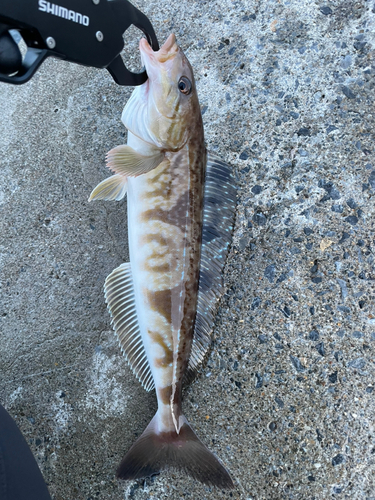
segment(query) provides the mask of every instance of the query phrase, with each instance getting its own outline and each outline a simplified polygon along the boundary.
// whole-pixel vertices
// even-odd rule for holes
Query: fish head
[[[168,151],[177,151],[185,145],[194,129],[201,128],[201,115],[192,68],[189,62],[179,46],[177,45],[175,35],[171,34],[159,51],[153,51],[146,39],[141,39],[140,44],[141,57],[149,79],[143,84],[135,89],[123,112],[122,120],[128,130],[139,138],[161,149]]]

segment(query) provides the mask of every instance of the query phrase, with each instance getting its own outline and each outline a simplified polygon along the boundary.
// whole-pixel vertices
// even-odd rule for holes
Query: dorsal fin
[[[207,356],[212,340],[212,332],[218,301],[223,292],[222,273],[232,236],[236,203],[236,190],[234,180],[231,173],[232,168],[215,155],[208,153],[206,170],[203,217],[202,242],[197,309],[192,349],[185,377],[186,381],[191,381],[195,376],[197,371]]]
[[[151,391],[154,387],[154,382],[143,344],[138,323],[134,295],[133,283],[130,263],[124,263],[114,270],[106,279],[104,287],[106,303],[112,319],[112,323],[118,338],[121,349],[127,360],[133,372],[146,391]]]

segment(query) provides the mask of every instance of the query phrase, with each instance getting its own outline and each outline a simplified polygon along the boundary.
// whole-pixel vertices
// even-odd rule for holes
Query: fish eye
[[[187,77],[183,76],[182,76],[179,81],[178,83],[178,87],[181,93],[188,95],[191,93],[192,88],[192,84],[190,80]]]

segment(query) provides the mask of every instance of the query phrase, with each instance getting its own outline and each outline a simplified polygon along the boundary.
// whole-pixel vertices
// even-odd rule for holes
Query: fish
[[[103,181],[92,191],[89,200],[121,200],[127,195],[128,234],[130,262],[122,264],[107,277],[104,285],[105,299],[120,346],[133,372],[147,392],[155,389],[157,400],[157,412],[143,433],[131,447],[120,464],[116,476],[125,480],[143,478],[167,469],[177,469],[206,484],[229,489],[234,487],[230,474],[196,435],[182,411],[182,387],[194,378],[209,354],[214,320],[219,299],[223,292],[222,273],[232,236],[236,201],[236,190],[231,167],[218,157],[207,152],[202,117],[192,67],[176,41],[175,35],[171,34],[160,49],[154,52],[145,38],[140,40],[139,47],[148,78],[141,86],[135,88],[124,109],[121,119],[128,131],[127,144],[114,147],[107,155],[107,165],[113,175]]]

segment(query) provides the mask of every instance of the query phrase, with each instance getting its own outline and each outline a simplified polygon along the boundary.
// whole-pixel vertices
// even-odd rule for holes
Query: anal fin
[[[111,316],[113,325],[119,341],[120,346],[133,372],[146,391],[151,391],[154,387],[154,381],[144,348],[138,323],[134,295],[134,291],[130,263],[124,263],[113,271],[107,278],[104,286],[106,303]]]

